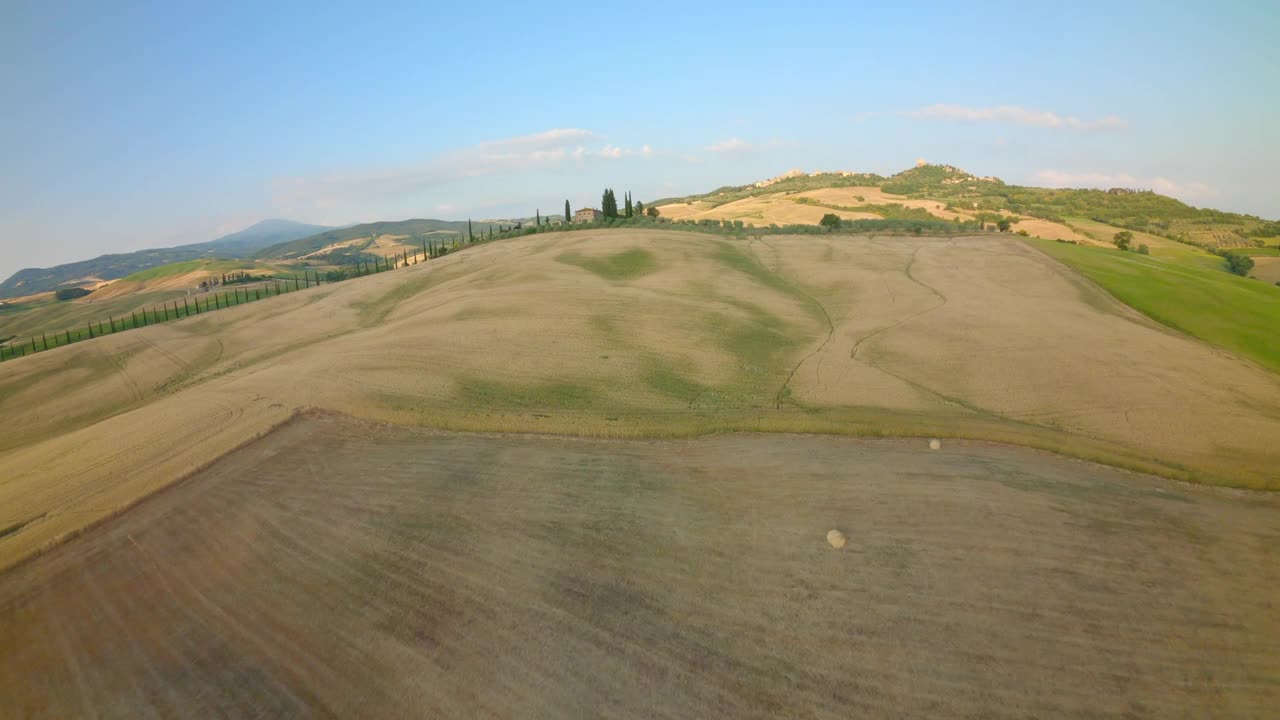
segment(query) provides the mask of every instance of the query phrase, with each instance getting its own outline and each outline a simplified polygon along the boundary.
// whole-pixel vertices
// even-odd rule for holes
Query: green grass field
[[[173,263],[139,271],[123,278],[123,281],[130,281],[141,282],[182,275],[193,272],[202,271],[213,273],[223,273],[238,270],[248,270],[257,268],[258,264],[252,261],[234,260],[211,260],[199,259],[183,262]],[[263,266],[262,269],[270,269]]]
[[[1226,268],[1224,259],[1198,247],[1139,231],[1131,231],[1133,235],[1131,247],[1135,249],[1141,244],[1148,244],[1152,257],[1186,267],[1194,267],[1225,272]],[[1111,242],[1114,235],[1124,229],[1118,227],[1082,218],[1067,218],[1067,224],[1075,230],[1101,242]]]
[[[10,305],[0,308],[0,338],[15,336],[21,338],[39,334],[43,332],[54,334],[69,330],[74,334],[83,330],[86,322],[107,322],[109,318],[127,316],[131,312],[144,307],[153,307],[186,295],[186,291],[174,290],[134,294],[110,299],[87,302],[88,298],[70,301],[43,300],[34,302]]]
[[[1238,248],[1227,251],[1232,254],[1241,255],[1252,257],[1273,257],[1280,256],[1280,247],[1256,247],[1254,248]]]
[[[1252,360],[1280,373],[1280,288],[1230,274],[1222,270],[1203,267],[1196,261],[1162,259],[1153,247],[1151,256],[1143,256],[1136,253],[1028,238],[1028,243],[1083,274],[1123,302],[1161,323]]]

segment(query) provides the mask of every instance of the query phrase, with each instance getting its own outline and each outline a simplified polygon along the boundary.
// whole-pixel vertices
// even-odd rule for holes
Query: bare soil
[[[1253,258],[1255,265],[1249,274],[1261,281],[1269,283],[1280,283],[1280,257],[1259,256]]]
[[[319,415],[295,421],[81,537],[0,576],[0,698],[15,717],[893,717],[1272,717],[1280,694],[1280,498],[1176,483],[1014,447],[951,441],[931,452],[926,442],[745,434],[686,441],[624,441],[437,433]],[[839,550],[826,540],[832,528],[848,538]]]

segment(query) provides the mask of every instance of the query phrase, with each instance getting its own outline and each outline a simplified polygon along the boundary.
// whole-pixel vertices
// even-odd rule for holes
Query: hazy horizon
[[[575,206],[596,205],[606,184],[644,200],[751,182],[792,168],[896,173],[922,158],[1025,185],[1149,188],[1195,205],[1279,218],[1280,201],[1270,177],[1280,154],[1271,126],[1280,102],[1264,90],[1280,77],[1280,55],[1270,48],[1268,32],[1280,19],[1277,8],[1231,3],[1049,9],[996,5],[958,15],[926,4],[858,9],[837,3],[788,14],[736,5],[649,5],[642,11],[556,4],[531,11],[516,5],[326,9],[240,6],[202,12],[185,8],[51,7],[19,2],[0,34],[5,61],[0,86],[11,108],[0,120],[9,166],[0,189],[0,279],[24,267],[46,267],[109,253],[211,240],[270,217],[326,225],[420,217],[459,219],[561,212],[566,197]]]

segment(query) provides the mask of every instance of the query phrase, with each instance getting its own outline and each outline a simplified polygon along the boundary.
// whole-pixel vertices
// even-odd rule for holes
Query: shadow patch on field
[[[599,395],[593,388],[574,382],[557,382],[526,384],[509,383],[472,377],[460,379],[457,383],[457,399],[466,407],[480,407],[533,409],[588,409],[598,404]]]
[[[635,248],[614,254],[600,257],[585,256],[573,251],[560,254],[555,258],[558,262],[582,268],[612,282],[623,282],[634,280],[656,271],[658,267],[656,259],[652,253],[641,248]]]

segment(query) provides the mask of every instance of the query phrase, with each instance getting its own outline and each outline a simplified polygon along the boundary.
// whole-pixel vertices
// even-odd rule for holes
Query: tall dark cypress
[[[564,221],[566,224],[571,222],[571,215],[570,204],[568,199],[566,199],[564,205]]]
[[[541,222],[540,209],[536,209],[536,226],[540,227],[541,226]]]
[[[474,238],[472,226],[472,222],[469,218],[468,221],[467,231],[468,237],[468,242],[474,242]]]

